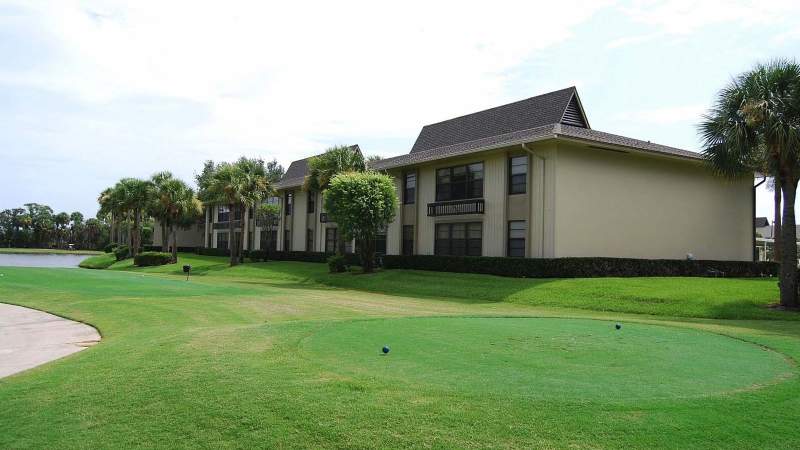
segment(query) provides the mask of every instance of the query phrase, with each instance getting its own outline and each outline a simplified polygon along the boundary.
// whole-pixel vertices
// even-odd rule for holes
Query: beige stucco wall
[[[555,257],[594,256],[684,259],[689,252],[697,259],[736,260],[752,260],[752,239],[751,180],[726,181],[712,175],[698,162],[630,153],[620,153],[566,143],[558,143],[555,170]]]
[[[306,251],[307,213],[307,197],[308,193],[300,189],[294,191],[294,200],[292,215],[293,226],[292,227],[292,251]]]
[[[179,247],[202,247],[204,244],[204,225],[202,222],[198,225],[193,225],[186,229],[178,228],[176,232]],[[157,219],[154,223],[153,236],[153,245],[159,246],[162,245],[162,232],[160,223]],[[169,235],[169,230],[166,231]]]

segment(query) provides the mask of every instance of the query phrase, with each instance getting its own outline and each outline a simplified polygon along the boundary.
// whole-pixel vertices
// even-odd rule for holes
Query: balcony
[[[256,219],[256,225],[257,227],[266,228],[270,226],[275,227],[279,225],[279,220],[281,220],[277,217],[273,217],[270,225],[269,221],[265,218],[260,218]]]
[[[474,214],[484,214],[485,206],[484,199],[480,198],[480,199],[456,200],[452,201],[446,201],[431,203],[427,205],[428,210],[427,215],[431,217],[459,215]]]
[[[234,228],[240,228],[242,224],[242,220],[235,220],[231,222],[230,221],[216,222],[212,224],[212,229],[216,230],[223,229],[228,229],[230,225],[231,224],[232,224]]]

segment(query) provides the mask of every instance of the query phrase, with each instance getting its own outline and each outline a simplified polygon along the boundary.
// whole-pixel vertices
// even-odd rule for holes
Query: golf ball
[[[622,328],[622,325],[618,323],[616,325],[615,323],[615,327],[618,331],[619,330]]]
[[[384,354],[388,354],[390,352],[390,348],[387,346],[383,346],[382,351]]]

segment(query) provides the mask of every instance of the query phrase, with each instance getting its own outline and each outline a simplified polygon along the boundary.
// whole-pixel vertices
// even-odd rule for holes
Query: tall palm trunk
[[[141,226],[141,212],[138,208],[134,210],[134,216],[133,229],[131,234],[132,236],[132,241],[131,256],[135,257],[138,253],[139,247],[141,243],[140,224]]]
[[[244,252],[246,246],[249,251],[250,249],[250,229],[249,225],[250,213],[250,208],[248,208],[247,204],[242,204],[244,211],[242,214],[242,239],[240,239],[241,243],[239,247],[239,262],[244,262]]]
[[[787,180],[784,176],[784,181],[781,185],[783,196],[782,243],[782,249],[780,269],[780,302],[783,307],[797,307],[797,279],[798,275],[795,213],[794,208],[798,181],[793,177]]]
[[[234,240],[235,235],[234,228],[235,209],[236,205],[232,202],[229,206],[228,236],[228,245],[230,257],[230,266],[238,265],[238,259],[236,254],[236,250],[238,247]]]
[[[171,252],[172,256],[172,260],[173,262],[177,262],[177,249],[178,245],[177,238],[176,226],[173,222],[170,226],[171,227],[172,243],[172,250]]]
[[[778,180],[779,177],[775,177],[774,182],[775,183],[774,190],[774,200],[773,241],[773,261],[781,261],[781,256],[782,252],[781,245],[782,238],[781,234],[782,230],[781,209],[781,199],[782,201],[781,187]]]
[[[168,228],[167,224],[168,220],[163,220],[161,223],[162,246],[162,252],[167,252],[168,250],[169,237],[168,234]],[[174,228],[174,225],[170,224],[170,228]]]

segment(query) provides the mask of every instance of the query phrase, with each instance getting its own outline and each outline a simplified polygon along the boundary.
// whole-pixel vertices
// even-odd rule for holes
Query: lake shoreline
[[[0,248],[0,254],[40,254],[45,255],[49,254],[56,255],[82,255],[91,256],[104,253],[102,251],[88,250],[75,250],[57,249],[35,248]]]

